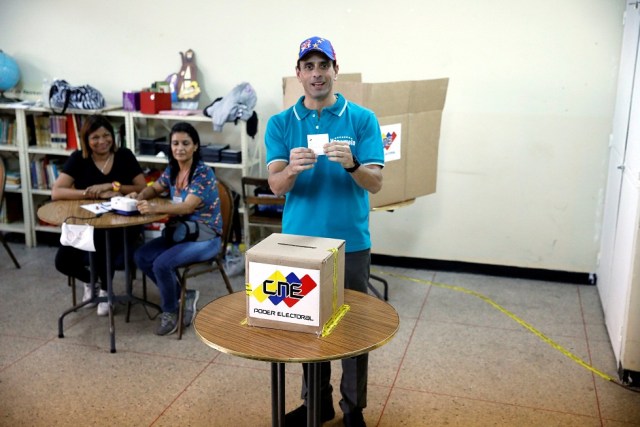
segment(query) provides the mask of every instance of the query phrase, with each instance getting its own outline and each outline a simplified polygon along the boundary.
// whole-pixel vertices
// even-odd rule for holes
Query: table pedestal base
[[[285,363],[279,362],[271,362],[271,369],[272,407],[272,427],[285,427]],[[320,399],[320,363],[309,363],[306,381],[308,385],[307,408],[307,426],[314,427],[320,427],[321,402]]]
[[[161,313],[161,307],[146,300],[146,294],[144,299],[138,298],[132,294],[132,288],[129,249],[127,243],[127,230],[125,227],[124,232],[124,238],[125,244],[124,249],[125,267],[126,289],[126,295],[116,296],[113,293],[113,287],[111,275],[107,275],[107,297],[102,297],[96,296],[94,291],[93,299],[74,306],[64,312],[58,319],[59,338],[64,338],[63,327],[63,320],[66,315],[88,304],[93,303],[108,302],[109,306],[109,311],[110,353],[116,353],[115,339],[114,308],[116,302],[126,302],[127,306],[126,322],[129,321],[129,307],[131,303],[140,303],[153,308]],[[106,271],[112,271],[110,243],[110,229],[105,233],[106,267]],[[91,276],[91,285],[95,291],[95,284],[97,282],[94,259],[95,253],[90,251],[89,256]]]

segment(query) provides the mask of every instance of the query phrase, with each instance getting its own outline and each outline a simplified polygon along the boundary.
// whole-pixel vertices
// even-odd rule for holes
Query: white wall
[[[480,0],[436,1],[327,0],[319,3],[292,1],[220,1],[114,0],[107,2],[82,0],[2,0],[0,7],[0,48],[17,60],[23,73],[22,88],[38,92],[43,77],[65,78],[73,84],[89,83],[100,89],[111,103],[119,103],[122,90],[138,89],[179,70],[179,51],[194,49],[205,94],[203,106],[244,80],[251,82],[258,94],[257,110],[262,124],[281,107],[281,76],[293,74],[298,44],[309,35],[323,35],[334,43],[342,72],[362,72],[365,81],[373,82],[450,77],[450,82],[442,129],[437,193],[417,200],[414,205],[389,213],[372,213],[373,252],[390,255],[583,272],[593,272],[596,265],[606,164],[621,43],[624,0]]]

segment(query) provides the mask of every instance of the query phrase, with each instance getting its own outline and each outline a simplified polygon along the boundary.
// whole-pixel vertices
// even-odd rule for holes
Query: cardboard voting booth
[[[255,326],[311,333],[322,335],[330,333],[332,327],[336,325],[347,308],[344,304],[344,272],[345,244],[343,240],[274,233],[246,251],[246,285],[247,321],[250,326]]]
[[[383,170],[383,186],[380,192],[370,195],[370,203],[372,208],[398,203],[436,192],[438,149],[442,114],[444,107],[448,85],[448,78],[431,80],[390,82],[384,83],[361,83],[361,74],[340,74],[334,84],[334,91],[340,93],[348,100],[371,109],[377,116],[380,126],[385,155],[385,166]],[[304,93],[302,86],[296,77],[284,77],[283,82],[283,99],[285,109],[295,104]]]

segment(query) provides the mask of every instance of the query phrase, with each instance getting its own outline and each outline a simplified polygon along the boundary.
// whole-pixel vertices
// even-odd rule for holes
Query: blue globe
[[[4,53],[0,49],[0,92],[6,91],[14,87],[19,82],[20,78],[20,71],[16,61]]]

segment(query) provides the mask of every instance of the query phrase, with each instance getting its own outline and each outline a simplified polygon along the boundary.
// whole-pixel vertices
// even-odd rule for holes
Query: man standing
[[[282,228],[284,233],[346,240],[345,273],[345,288],[366,293],[370,271],[369,192],[376,193],[382,188],[382,168],[384,164],[383,144],[379,124],[373,112],[349,101],[333,90],[333,83],[337,78],[339,69],[333,47],[329,40],[319,37],[311,37],[301,43],[295,73],[305,92],[294,106],[272,117],[268,122],[265,139],[270,188],[277,195],[286,195]],[[344,426],[365,426],[362,410],[366,407],[368,354],[342,360],[341,399],[339,404],[344,413]],[[320,368],[321,422],[335,418],[330,380],[331,364],[325,361]],[[307,390],[305,380],[308,366],[303,364],[304,372],[302,394],[305,404],[285,415],[285,424],[289,426],[305,426],[307,418],[306,400]]]

